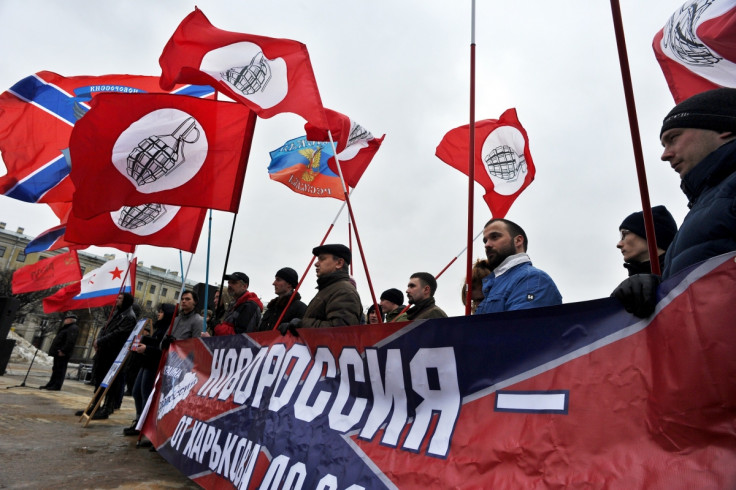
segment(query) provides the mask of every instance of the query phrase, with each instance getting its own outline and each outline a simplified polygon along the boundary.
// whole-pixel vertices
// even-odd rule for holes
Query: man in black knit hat
[[[626,217],[619,227],[621,238],[617,244],[623,256],[624,266],[628,271],[630,276],[643,273],[651,273],[651,264],[642,211],[638,211]],[[673,239],[677,229],[676,222],[665,206],[660,205],[652,208],[652,212],[660,270],[664,270],[664,261],[666,252]]]
[[[736,154],[736,88],[719,88],[694,95],[677,105],[664,119],[660,137],[664,150],[661,159],[668,162],[682,179],[681,188],[688,198],[690,209],[667,252],[662,278],[667,278],[692,265],[707,259],[736,249]],[[624,281],[613,293],[631,313],[641,317],[649,316],[653,312],[656,301],[656,290],[660,277],[649,274],[638,274]]]
[[[295,294],[294,298],[288,308],[280,323],[287,323],[296,318],[301,319],[307,307],[305,303],[301,301],[301,297],[299,293],[294,291],[298,283],[298,274],[293,268],[285,267],[276,272],[273,284],[275,293],[277,297],[270,301],[267,305],[259,326],[259,331],[272,330],[288,303],[292,295]]]

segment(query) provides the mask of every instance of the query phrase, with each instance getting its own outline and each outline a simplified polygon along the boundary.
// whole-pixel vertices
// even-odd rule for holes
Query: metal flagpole
[[[469,135],[468,202],[467,243],[466,279],[467,297],[465,315],[470,315],[471,311],[471,303],[472,293],[471,288],[473,255],[472,250],[473,239],[474,205],[475,145],[475,0],[471,0],[471,33],[470,56],[470,68]]]
[[[642,149],[632,85],[620,7],[618,0],[611,0],[611,7],[625,96],[637,174],[642,205],[646,236],[649,252],[652,273],[657,275],[661,274],[657,251],[656,237],[654,231],[654,225],[650,202]]]

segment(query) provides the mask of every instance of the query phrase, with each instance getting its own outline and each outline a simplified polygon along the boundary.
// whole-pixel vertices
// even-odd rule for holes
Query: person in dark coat
[[[133,389],[133,395],[136,411],[136,417],[130,427],[124,429],[124,435],[138,435],[139,431],[135,428],[143,410],[145,404],[153,388],[156,374],[162,354],[160,345],[167,333],[172,323],[175,307],[171,304],[161,304],[158,311],[157,320],[154,324],[152,335],[142,337],[140,344],[133,356],[139,358],[141,366],[135,381]]]
[[[93,345],[96,352],[93,362],[92,376],[95,389],[97,391],[136,324],[136,318],[133,307],[134,297],[128,293],[121,293],[118,297],[113,315],[100,331]],[[108,389],[104,405],[94,414],[93,419],[106,419],[113,411],[120,389],[119,382],[117,378]],[[79,416],[85,411],[78,411]],[[95,398],[93,405],[97,402]],[[100,397],[101,392],[96,396]]]
[[[653,313],[656,306],[656,292],[661,279],[666,279],[689,267],[712,257],[736,250],[736,142],[736,88],[719,88],[694,95],[676,105],[664,119],[660,134],[660,140],[664,148],[661,159],[669,163],[672,168],[681,178],[681,188],[688,199],[689,210],[667,251],[661,278],[652,274],[636,274],[623,281],[611,294],[621,301],[626,310],[639,317],[647,317]]]
[[[45,385],[38,388],[53,391],[60,391],[64,381],[69,360],[72,354],[79,332],[79,327],[76,322],[78,316],[72,312],[67,312],[61,326],[49,349],[49,355],[53,357],[53,363],[51,380]]]
[[[629,276],[644,273],[651,273],[652,269],[642,210],[631,214],[624,219],[619,228],[622,237],[617,244],[617,248],[621,251],[624,261],[624,266],[628,271]],[[659,205],[652,208],[652,212],[660,271],[664,269],[666,252],[670,245],[677,230],[676,222],[665,206]]]
[[[275,273],[275,279],[273,283],[275,293],[277,297],[270,301],[267,305],[259,326],[259,331],[263,331],[272,330],[284,310],[293,293],[294,298],[282,319],[281,323],[287,323],[296,318],[301,319],[307,307],[305,303],[301,301],[301,297],[299,293],[294,291],[298,283],[298,274],[293,268],[285,267]]]

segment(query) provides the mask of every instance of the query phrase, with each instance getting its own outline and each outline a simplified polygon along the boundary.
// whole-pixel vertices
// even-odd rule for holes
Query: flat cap
[[[322,254],[330,254],[337,257],[341,258],[345,260],[346,264],[350,264],[352,255],[350,249],[344,245],[340,244],[328,244],[316,247],[312,250],[314,257]]]

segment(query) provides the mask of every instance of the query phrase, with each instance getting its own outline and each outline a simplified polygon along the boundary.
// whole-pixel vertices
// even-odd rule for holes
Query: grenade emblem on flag
[[[221,77],[232,85],[237,90],[247,96],[252,95],[260,91],[264,91],[271,78],[272,74],[268,61],[261,50],[252,59],[250,63],[246,66],[229,68],[226,72],[219,73]]]
[[[194,143],[200,138],[200,130],[197,126],[197,121],[192,117],[188,117],[176,129],[173,133],[165,135],[153,135],[139,142],[135,148],[130,152],[127,158],[127,174],[136,181],[139,186],[153,182],[170,173],[186,161],[184,150],[185,145]]]
[[[167,210],[165,205],[160,204],[146,204],[133,207],[129,206],[122,207],[117,223],[121,229],[134,230],[151,224],[157,221],[165,215]]]
[[[350,135],[346,146],[350,146],[361,141],[368,141],[373,139],[373,135],[359,124],[353,122],[351,125]]]
[[[700,18],[706,10],[713,4],[714,0],[695,0],[684,5],[670,17],[664,29],[664,46],[670,49],[673,55],[680,59],[684,63],[695,66],[709,66],[717,64],[723,59],[716,54],[698,38],[696,32]]]
[[[513,148],[506,145],[502,145],[495,148],[489,153],[483,157],[484,162],[490,175],[508,182],[515,181],[520,175],[527,173],[527,167],[525,157],[516,153]]]

